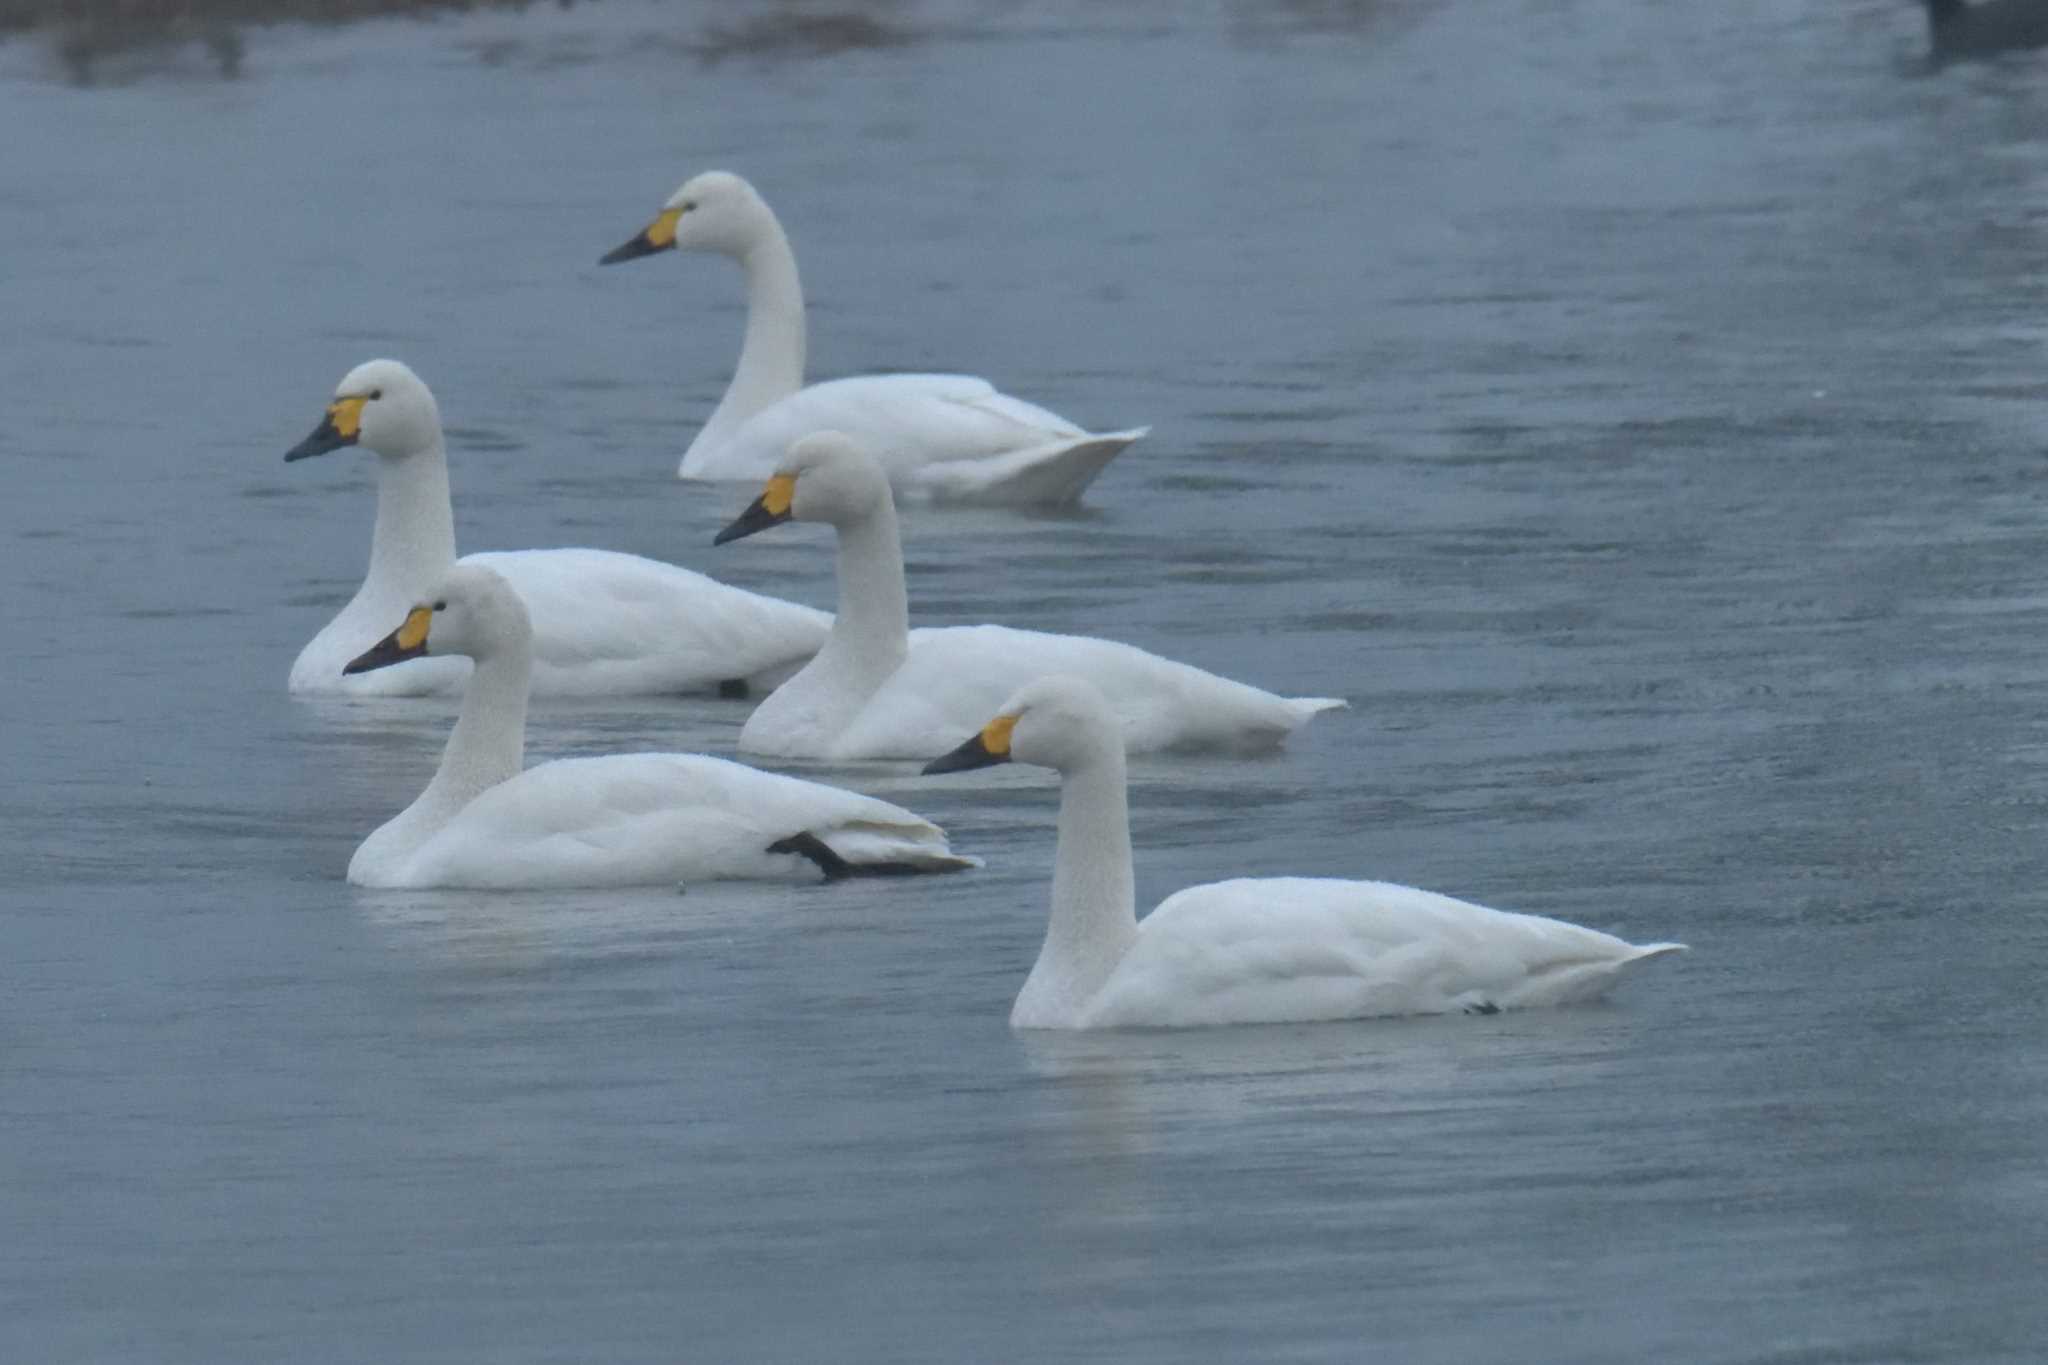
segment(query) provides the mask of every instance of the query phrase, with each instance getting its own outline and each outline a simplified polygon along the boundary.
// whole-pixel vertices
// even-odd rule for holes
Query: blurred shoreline
[[[198,45],[222,77],[239,75],[245,50],[243,29],[273,24],[340,24],[367,19],[397,17],[428,18],[444,14],[491,10],[521,10],[543,5],[571,9],[579,0],[0,0],[0,43],[23,37],[44,39],[74,84],[94,84],[108,59],[172,51]]]
[[[0,0],[0,45],[21,38],[44,43],[72,85],[118,84],[155,71],[187,68],[193,53],[202,53],[208,74],[230,79],[241,75],[247,48],[244,31],[271,25],[340,25],[363,20],[395,18],[429,19],[466,13],[576,8],[596,0]],[[670,18],[688,24],[671,41],[674,48],[708,66],[733,57],[770,61],[828,56],[847,51],[901,46],[921,35],[887,16],[892,5],[814,3],[780,0],[749,12],[745,5],[722,20],[709,20],[697,7],[677,6]]]

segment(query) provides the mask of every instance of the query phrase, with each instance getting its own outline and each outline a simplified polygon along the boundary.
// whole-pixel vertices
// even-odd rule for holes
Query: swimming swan
[[[1240,879],[1185,888],[1136,920],[1123,753],[1102,695],[1081,679],[1053,677],[1027,682],[973,738],[924,767],[927,774],[959,771],[1013,760],[1055,768],[1062,780],[1049,926],[1041,952],[1011,1011],[1015,1028],[1175,1027],[1493,1010],[1579,1002],[1605,993],[1630,964],[1684,947],[1670,942],[1642,946],[1559,920],[1493,910],[1431,892],[1389,883],[1313,878]]]
[[[793,440],[821,428],[847,431],[882,453],[895,489],[941,500],[1046,504],[1071,504],[1117,452],[1146,434],[1147,428],[1095,435],[1036,405],[1000,393],[984,378],[948,374],[902,374],[854,377],[804,387],[806,340],[805,308],[793,250],[772,210],[744,178],[715,170],[696,176],[675,191],[651,226],[601,259],[608,265],[672,249],[719,252],[737,260],[746,274],[748,314],[741,356],[724,397],[686,451],[678,471],[682,478],[755,480],[770,475]]]
[[[741,683],[766,691],[814,653],[826,636],[830,617],[813,609],[729,586],[687,569],[632,555],[592,549],[555,549],[475,554],[462,561],[490,566],[514,584],[532,613],[536,638],[535,690],[544,694],[623,695],[700,691]],[[348,372],[317,429],[284,457],[290,462],[359,444],[378,455],[378,505],[367,576],[351,601],[299,654],[288,680],[292,693],[449,694],[460,690],[469,666],[458,658],[437,658],[362,677],[344,677],[343,666],[374,641],[456,562],[447,465],[437,404],[428,388],[408,367],[394,360],[373,360]]]
[[[645,753],[564,759],[521,770],[533,642],[527,611],[508,581],[487,566],[458,563],[408,612],[397,629],[346,667],[352,675],[382,669],[429,653],[467,655],[475,664],[456,723],[434,777],[412,805],[368,836],[349,862],[348,881],[368,887],[568,888],[625,886],[732,878],[790,878],[813,866],[829,879],[866,873],[950,871],[979,864],[950,851],[943,830],[907,810],[869,797],[700,755]]]
[[[987,625],[909,631],[903,560],[893,499],[881,467],[844,433],[820,431],[793,444],[762,495],[715,539],[721,544],[790,520],[829,522],[837,531],[840,604],[829,638],[814,659],[761,703],[743,726],[739,746],[743,752],[828,759],[927,758],[943,751],[952,736],[973,726],[1024,679],[1054,672],[1086,675],[1112,699],[1131,752],[1198,749],[1248,751],[1273,748],[1316,712],[1346,704],[1331,698],[1286,698],[1112,641]]]

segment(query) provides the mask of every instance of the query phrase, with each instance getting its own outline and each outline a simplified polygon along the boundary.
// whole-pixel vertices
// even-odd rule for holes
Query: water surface
[[[0,729],[0,1075],[0,1341],[20,1360],[777,1360],[2024,1361],[2038,1356],[2048,1049],[2041,992],[2048,598],[2038,586],[2048,69],[2038,57],[1923,76],[1913,6],[1596,0],[1009,7],[945,0],[875,9],[892,40],[842,53],[707,51],[705,18],[626,0],[559,11],[249,32],[238,79],[179,49],[86,90],[39,44],[0,46],[0,273],[6,725]],[[426,779],[452,707],[290,701],[290,659],[359,578],[372,508],[365,457],[282,465],[345,369],[377,353],[406,358],[441,397],[465,548],[587,543],[660,556],[812,603],[833,597],[826,533],[801,527],[711,550],[744,496],[667,477],[728,375],[741,319],[738,273],[707,257],[595,267],[689,173],[715,165],[754,177],[790,226],[811,293],[813,373],[968,367],[1095,427],[1155,424],[1071,516],[915,510],[905,520],[916,615],[1107,634],[1286,691],[1351,698],[1269,761],[1142,761],[1132,774],[1140,901],[1238,872],[1379,876],[1695,947],[1596,1008],[1491,1017],[1071,1039],[1012,1035],[1004,1020],[1042,934],[1055,788],[1028,771],[926,781],[890,766],[827,773],[938,817],[988,869],[922,883],[511,896],[358,892],[340,880],[351,848]],[[742,703],[554,703],[535,710],[533,757],[657,745],[731,752]]]

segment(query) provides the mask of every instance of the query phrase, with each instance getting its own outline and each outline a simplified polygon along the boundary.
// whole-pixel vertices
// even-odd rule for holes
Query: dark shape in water
[[[1973,6],[1964,0],[1926,0],[1932,60],[1936,63],[1984,58],[2006,52],[2048,46],[2048,0],[1990,0]]]
[[[910,33],[858,12],[830,12],[810,14],[787,12],[756,16],[732,25],[707,25],[690,49],[707,67],[727,57],[743,56],[763,59],[827,57],[845,52],[900,46],[910,41]]]
[[[406,15],[424,17],[440,12],[490,7],[525,9],[533,0],[181,0],[173,5],[160,0],[0,0],[0,39],[13,34],[45,30],[69,79],[78,86],[99,83],[109,58],[139,58],[148,66],[163,66],[191,42],[203,45],[223,78],[233,79],[241,73],[246,47],[241,31],[245,26],[275,23],[342,23],[360,19]],[[576,0],[555,0],[559,8],[571,8]]]

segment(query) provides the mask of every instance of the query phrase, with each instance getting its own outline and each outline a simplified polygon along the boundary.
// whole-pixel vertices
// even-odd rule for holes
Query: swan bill
[[[1010,739],[1018,717],[1012,715],[1002,715],[992,720],[977,734],[959,746],[927,764],[921,771],[927,775],[969,770],[1011,761]]]
[[[427,642],[432,613],[432,608],[421,606],[410,610],[403,624],[370,649],[349,662],[343,669],[344,675],[353,675],[386,667],[428,654]]]
[[[715,536],[713,545],[719,545],[763,531],[791,519],[795,484],[794,476],[778,475],[770,479],[763,493],[738,517]]]
[[[674,248],[676,243],[676,225],[682,211],[679,207],[664,211],[642,232],[600,258],[599,265],[609,265],[641,258]]]
[[[356,444],[360,436],[362,410],[368,399],[362,395],[338,399],[329,406],[321,422],[312,433],[285,454],[284,461],[289,462],[324,454],[346,446]]]

